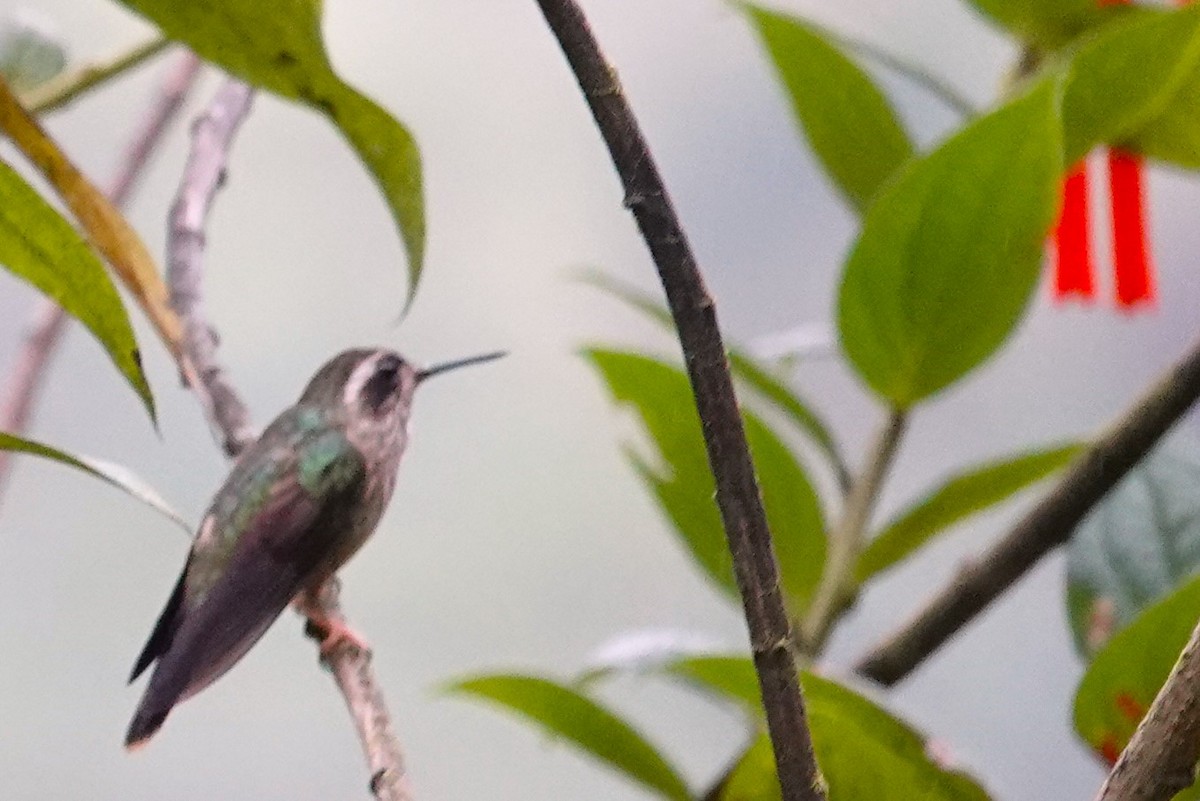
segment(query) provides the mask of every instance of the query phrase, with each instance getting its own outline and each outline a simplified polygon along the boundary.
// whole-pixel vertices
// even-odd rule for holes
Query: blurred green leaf
[[[1068,612],[1077,647],[1086,657],[1116,632],[1136,618],[1141,611],[1179,586],[1200,571],[1200,459],[1196,455],[1200,447],[1189,437],[1175,436],[1162,443],[1136,467],[1081,521],[1068,542]]]
[[[867,698],[835,682],[806,671],[800,675],[818,762],[829,786],[829,801],[856,801],[860,799],[907,801],[914,799],[978,800],[989,797],[978,784],[961,772],[944,770],[927,757],[925,737]],[[698,657],[686,657],[665,666],[665,673],[742,704],[757,716],[763,715],[753,662],[747,657],[711,655]],[[754,742],[733,772],[721,798],[743,801],[777,798],[777,785],[762,774],[774,778],[774,758],[764,759],[763,744]]]
[[[792,105],[792,109],[813,150],[841,192],[860,213],[865,212],[880,186],[913,154],[913,146],[888,101],[865,72],[839,50],[821,30],[802,21],[753,4],[744,5],[771,58]]]
[[[48,26],[22,14],[11,15],[0,26],[0,74],[18,91],[22,92],[51,80],[64,70],[67,60],[66,50],[56,34]]]
[[[552,734],[563,737],[587,753],[668,799],[687,801],[692,797],[683,780],[654,747],[627,723],[586,696],[552,681],[532,676],[509,674],[496,674],[467,679],[449,686],[449,691],[473,696],[496,703],[532,720]]]
[[[866,216],[860,237],[848,260],[839,295],[838,320],[842,346],[862,377],[874,390],[901,410],[952,384],[992,355],[1015,329],[1038,281],[1044,239],[1057,213],[1062,165],[1058,83],[1047,79],[1024,96],[971,123],[929,155],[910,163],[881,193]]]
[[[389,206],[407,251],[409,278],[407,303],[414,297],[422,270],[425,236],[425,224],[420,160],[417,145],[409,131],[380,107],[344,82],[333,70],[321,38],[321,4],[319,0],[212,0],[198,3],[164,0],[121,0],[126,5],[146,16],[169,36],[184,43],[206,59],[254,85],[309,106],[325,115],[340,129],[370,171]]]
[[[861,583],[913,554],[936,534],[971,516],[1005,500],[1022,490],[1065,467],[1083,448],[1078,443],[1056,448],[1032,452],[979,466],[958,475],[941,484],[920,501],[899,514],[872,540],[860,555],[856,570],[856,578]]]
[[[1174,593],[1145,610],[1135,621],[1115,635],[1093,659],[1078,688],[1074,703],[1074,721],[1077,732],[1096,752],[1111,763],[1125,746],[1169,674],[1200,616],[1200,576],[1177,589]],[[1200,787],[1195,786],[1174,797],[1176,801],[1200,798]]]
[[[1137,131],[1127,136],[1131,147],[1149,157],[1189,169],[1200,169],[1200,119],[1195,110],[1200,107],[1200,67],[1193,56],[1190,68],[1163,109],[1159,110],[1153,118],[1143,122]],[[1172,13],[1171,17],[1179,20],[1181,30],[1194,24],[1195,6]],[[1144,65],[1138,69],[1153,72],[1162,68]],[[1186,11],[1186,15],[1175,17]],[[1156,55],[1155,60],[1163,58]]]
[[[1122,141],[1171,108],[1190,118],[1192,129],[1200,128],[1195,104],[1182,105],[1179,95],[1187,80],[1197,75],[1200,64],[1200,6],[1170,11],[1143,10],[1126,16],[1101,30],[1073,56],[1063,98],[1064,151],[1066,164],[1075,163],[1099,143]]]
[[[754,739],[738,760],[717,797],[719,801],[782,801],[782,793],[776,773],[776,768],[772,744],[769,737],[765,732],[761,732]]]
[[[132,497],[165,516],[191,534],[191,527],[151,486],[126,468],[106,461],[79,455],[73,455],[47,445],[5,433],[0,431],[0,450],[30,454],[58,462],[89,474],[123,491]]]
[[[1032,41],[1044,47],[1057,47],[1090,28],[1121,13],[1122,9],[1093,0],[967,0],[981,13],[1024,39]]]
[[[689,381],[681,370],[643,355],[596,348],[583,352],[597,369],[617,403],[634,406],[656,450],[661,466],[651,465],[629,450],[630,457],[700,566],[722,588],[734,598],[738,596],[722,522],[714,499],[715,491]],[[789,610],[795,614],[804,608],[819,580],[825,556],[824,526],[818,498],[796,458],[767,426],[752,413],[742,413],[780,568],[782,585]]]
[[[0,264],[53,299],[92,333],[153,416],[153,401],[129,318],[116,289],[102,263],[72,226],[10,167],[0,161]]]
[[[737,348],[731,348],[727,351],[733,375],[784,412],[800,431],[807,434],[828,460],[836,478],[843,486],[849,482],[848,470],[838,447],[829,429],[823,421],[799,395],[750,356]],[[634,286],[598,272],[587,272],[580,277],[583,282],[620,300],[649,318],[674,331],[674,323],[669,310],[647,293]]]
[[[708,654],[706,655],[684,656],[664,664],[662,672],[683,680],[694,687],[719,697],[723,697],[744,706],[747,710],[760,717],[764,715],[756,670],[751,659],[741,655]]]

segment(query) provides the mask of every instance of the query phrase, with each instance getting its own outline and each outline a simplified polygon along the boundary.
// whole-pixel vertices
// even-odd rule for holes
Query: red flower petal
[[[1117,304],[1127,310],[1143,302],[1152,302],[1155,297],[1153,274],[1148,248],[1148,233],[1146,221],[1143,182],[1143,158],[1138,154],[1118,148],[1111,148],[1108,159],[1111,198],[1113,247]]]
[[[1082,160],[1068,173],[1064,183],[1062,212],[1054,232],[1054,239],[1057,257],[1054,292],[1056,298],[1062,300],[1075,296],[1089,300],[1095,297],[1094,269],[1089,238],[1088,203],[1088,177],[1086,160]]]

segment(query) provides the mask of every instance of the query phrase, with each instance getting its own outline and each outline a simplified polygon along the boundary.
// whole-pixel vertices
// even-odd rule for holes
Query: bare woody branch
[[[257,439],[257,434],[250,425],[248,411],[216,357],[217,335],[208,322],[203,299],[203,259],[207,217],[217,190],[224,180],[229,150],[238,129],[250,111],[254,90],[242,81],[227,79],[203,114],[192,123],[192,145],[179,189],[170,211],[167,244],[167,271],[172,305],[182,320],[184,328],[184,348],[190,358],[198,379],[191,388],[199,399],[211,426],[222,437],[222,447],[227,457],[234,457]]]
[[[579,6],[572,0],[538,0],[538,5],[572,69],[605,142],[624,187],[626,205],[632,212],[657,268],[676,325],[703,430],[710,465],[716,484],[716,493],[742,599],[784,801],[823,801],[825,795],[815,758],[793,655],[793,638],[779,588],[778,567],[733,386],[713,302],[640,129],[611,66],[606,62]]]
[[[1140,460],[1200,396],[1200,343],[1193,350],[1169,371],[1086,452],[1073,463],[1056,487],[979,560],[966,568],[903,628],[857,663],[856,671],[887,686],[900,681],[1052,550],[1065,542],[1079,522]]]
[[[1197,763],[1200,759],[1200,623],[1198,623],[1167,680],[1108,776],[1097,797],[1097,801],[1167,801],[1195,782]]]
[[[0,411],[0,430],[16,434],[27,430],[42,382],[69,318],[59,305],[50,299],[41,299],[31,316],[27,334],[17,355]],[[126,204],[169,125],[177,115],[198,74],[202,62],[188,51],[180,55],[176,66],[171,70],[122,158],[119,168],[107,194],[112,203],[119,208]],[[0,450],[0,490],[4,486],[11,471],[13,453]]]
[[[232,139],[250,110],[253,89],[231,78],[224,83],[202,116],[194,122],[192,148],[171,214],[168,235],[168,278],[173,304],[185,324],[185,348],[195,368],[198,380],[193,387],[209,420],[222,437],[222,446],[227,455],[233,458],[257,438],[245,406],[217,359],[217,339],[205,313],[203,295],[205,223],[217,189],[222,185]],[[379,801],[412,801],[399,742],[392,729],[390,716],[368,653],[350,646],[334,650],[325,659],[350,710],[371,771],[370,790]],[[322,612],[331,619],[345,620],[338,601],[337,580],[331,580],[318,595]]]

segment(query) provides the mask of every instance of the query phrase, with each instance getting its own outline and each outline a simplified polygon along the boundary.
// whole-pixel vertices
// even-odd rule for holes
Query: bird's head
[[[417,386],[430,377],[450,370],[499,358],[503,353],[491,353],[454,361],[422,369],[405,360],[400,354],[388,349],[352,349],[337,355],[318,370],[301,395],[301,403],[313,404],[340,411],[350,419],[376,425],[405,425]]]

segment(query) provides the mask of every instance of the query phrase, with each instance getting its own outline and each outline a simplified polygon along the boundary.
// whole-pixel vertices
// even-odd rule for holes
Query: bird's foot
[[[315,638],[319,638],[319,652],[321,659],[326,660],[335,652],[344,647],[356,649],[366,654],[371,654],[371,647],[368,641],[362,635],[342,621],[323,616],[317,617],[309,616],[306,628]]]
[[[337,651],[343,648],[353,649],[369,656],[372,649],[365,638],[347,624],[337,607],[337,579],[331,580],[302,592],[294,599],[293,605],[297,612],[306,618],[305,633],[319,643],[319,653],[322,661],[327,661]],[[329,597],[322,594],[328,592],[333,593]]]
[[[360,633],[355,631],[340,620],[332,620],[326,619],[325,626],[318,626],[318,630],[322,632],[323,636],[318,649],[323,660],[327,660],[334,651],[343,648],[354,648],[367,654],[371,653],[371,645]]]

